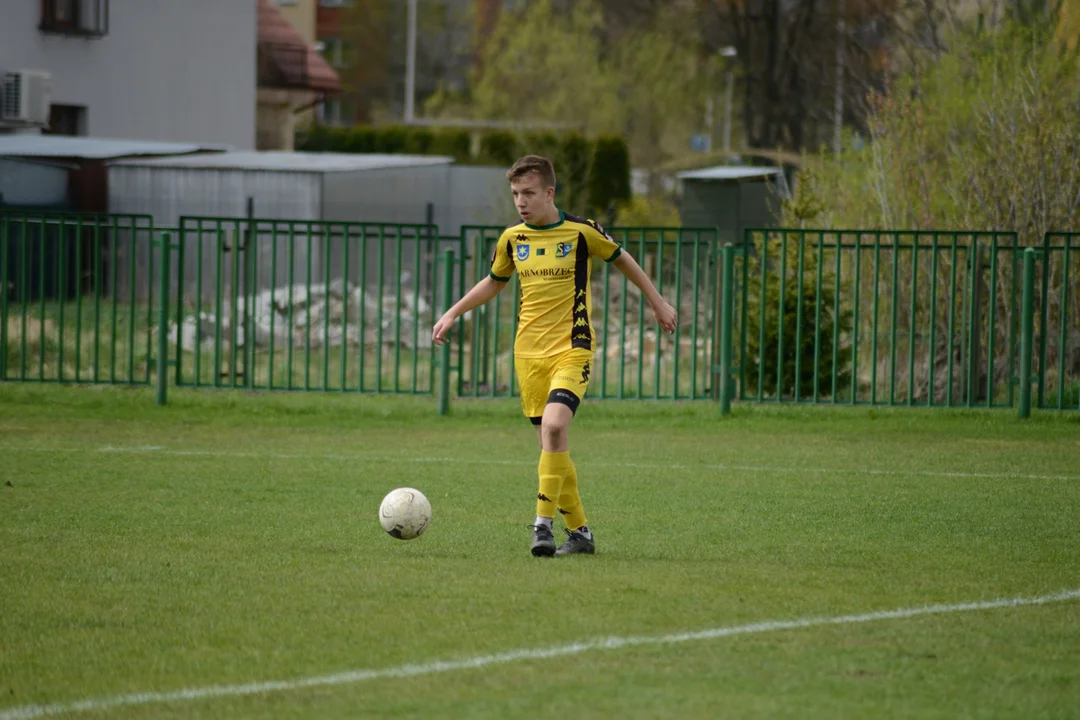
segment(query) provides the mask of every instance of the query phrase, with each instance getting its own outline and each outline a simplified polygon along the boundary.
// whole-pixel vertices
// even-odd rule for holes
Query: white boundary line
[[[845,625],[932,615],[1038,605],[1080,599],[1080,589],[1071,589],[1048,595],[910,608],[831,617],[808,618],[785,621],[769,621],[657,636],[616,636],[567,645],[544,648],[526,648],[456,660],[443,660],[422,664],[411,664],[379,669],[365,669],[297,679],[199,687],[166,692],[145,692],[90,699],[69,703],[19,706],[0,711],[0,720],[31,720],[35,718],[87,711],[99,711],[128,706],[194,701],[212,698],[248,696],[318,687],[328,687],[354,684],[381,679],[405,678],[474,669],[517,662],[575,655],[593,651],[612,650],[636,646],[667,645],[745,635],[832,625]]]
[[[407,457],[359,454],[246,452],[207,450],[177,450],[159,446],[148,445],[127,447],[104,446],[96,450],[101,453],[136,454],[188,457],[224,457],[261,459],[304,460],[317,459],[348,462],[383,462],[482,465],[517,465],[535,467],[535,460],[472,459],[459,457]],[[1080,481],[1080,476],[1012,473],[966,472],[940,470],[893,470],[866,468],[829,468],[718,464],[699,464],[632,462],[617,462],[603,462],[604,467],[614,467],[732,471],[736,472],[836,474],[846,473],[876,476],[914,476],[984,479],[1015,479],[1065,481]],[[46,448],[29,448],[33,452],[57,452]],[[67,449],[63,452],[86,452],[80,449]]]

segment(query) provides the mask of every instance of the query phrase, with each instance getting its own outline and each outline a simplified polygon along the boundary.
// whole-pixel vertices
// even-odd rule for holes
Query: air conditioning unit
[[[0,121],[46,126],[49,121],[51,90],[51,77],[47,71],[35,70],[17,70],[0,73]]]

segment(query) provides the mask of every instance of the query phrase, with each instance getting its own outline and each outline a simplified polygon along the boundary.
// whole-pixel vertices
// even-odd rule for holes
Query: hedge
[[[296,149],[314,152],[429,154],[451,156],[459,163],[508,167],[523,154],[536,154],[550,158],[555,165],[558,180],[557,201],[561,208],[576,214],[606,213],[616,204],[630,200],[630,158],[625,141],[618,137],[603,137],[593,141],[578,133],[569,133],[561,136],[550,133],[535,133],[520,135],[506,131],[479,131],[478,153],[473,154],[473,133],[464,129],[433,129],[404,126],[357,126],[345,128],[315,125],[296,134]]]

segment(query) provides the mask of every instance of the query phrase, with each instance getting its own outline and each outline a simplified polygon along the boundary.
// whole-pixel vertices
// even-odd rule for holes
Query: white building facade
[[[61,134],[145,140],[223,144],[240,149],[254,148],[256,128],[256,59],[257,25],[256,0],[0,0],[0,133],[45,131]]]

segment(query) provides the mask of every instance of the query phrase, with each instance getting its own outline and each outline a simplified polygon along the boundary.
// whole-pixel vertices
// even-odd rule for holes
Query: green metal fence
[[[414,393],[432,393],[435,355],[430,339],[440,281],[437,265],[440,248],[460,246],[459,238],[440,238],[437,226],[425,225],[199,217],[180,218],[175,311],[176,381],[177,385],[262,389]]]
[[[1052,232],[1045,235],[1037,265],[1037,297],[1034,303],[1039,322],[1034,325],[1035,345],[1037,349],[1036,387],[1037,407],[1049,409],[1080,409],[1080,261],[1080,232]]]
[[[665,297],[678,309],[680,328],[673,337],[660,333],[638,290],[611,264],[596,262],[591,280],[593,296],[593,325],[598,334],[589,397],[613,398],[697,399],[713,396],[712,370],[717,346],[715,331],[718,238],[716,228],[612,227],[606,231],[635,257]],[[473,311],[459,324],[462,340],[457,348],[458,395],[473,397],[505,397],[518,395],[514,374],[513,341],[517,328],[517,300],[520,291],[516,273],[507,288],[489,304]],[[468,252],[465,273],[473,284],[488,274],[493,246],[505,227],[467,226],[462,228],[463,249]]]
[[[149,384],[151,373],[155,257],[153,217],[141,215],[107,215],[29,212],[0,210],[0,381]]]
[[[504,397],[517,395],[512,349],[517,319],[518,279],[492,302],[460,319],[449,347],[437,354],[430,341],[431,328],[442,310],[488,272],[492,247],[503,227],[464,227],[456,237],[441,237],[435,225],[304,221],[281,219],[184,217],[165,240],[150,216],[0,211],[0,381],[149,384],[160,356],[178,386],[440,394],[440,408],[449,397],[435,376],[444,362],[460,397]],[[602,398],[721,399],[723,408],[731,401],[986,407],[1080,409],[1080,233],[1049,232],[1038,247],[1026,248],[1009,232],[752,229],[730,261],[731,282],[722,280],[715,228],[611,228],[681,314],[676,336],[661,335],[637,290],[610,264],[596,263],[592,280],[597,347],[590,396]],[[720,393],[721,368],[730,368],[735,392]],[[733,319],[729,331],[722,328],[722,295]],[[1022,265],[1031,276],[1026,296]]]
[[[745,250],[736,262],[735,334],[738,398],[754,401],[984,407],[1014,407],[1019,368],[1021,264],[1022,248],[1016,233],[923,231],[914,232],[789,229],[747,230]],[[1077,316],[1045,289],[1048,284],[1074,296],[1079,274],[1068,265],[1072,241],[1044,244],[1038,273],[1045,290],[1036,312],[1040,314],[1039,340],[1060,358],[1068,354],[1067,329]],[[1052,385],[1064,399],[1079,375],[1062,361],[1057,375],[1049,371],[1053,364],[1045,360],[1036,367],[1039,389]]]

